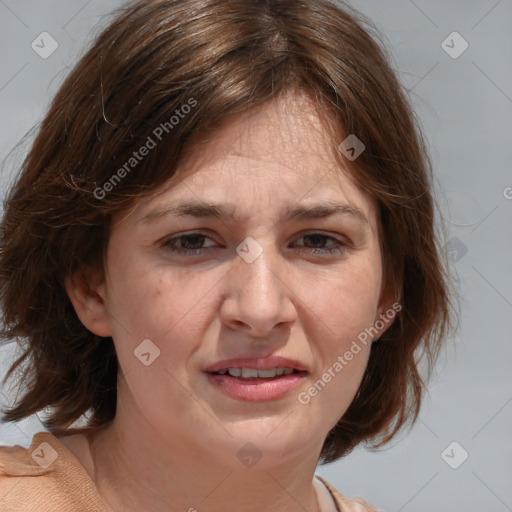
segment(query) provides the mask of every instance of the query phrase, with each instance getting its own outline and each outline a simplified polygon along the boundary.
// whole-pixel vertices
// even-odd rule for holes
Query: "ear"
[[[392,291],[382,294],[374,324],[375,329],[377,333],[374,338],[377,340],[389,329],[394,322],[396,317],[403,307],[397,299],[395,295]]]
[[[105,306],[105,290],[104,279],[100,279],[90,271],[82,269],[76,271],[73,275],[67,275],[65,279],[65,288],[77,314],[83,325],[91,332],[99,336],[106,337],[111,336],[111,332],[108,312]]]

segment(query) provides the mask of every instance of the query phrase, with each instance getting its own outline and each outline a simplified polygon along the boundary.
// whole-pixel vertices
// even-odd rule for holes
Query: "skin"
[[[113,337],[120,364],[117,413],[112,425],[96,433],[61,438],[88,470],[109,510],[198,511],[218,512],[228,510],[298,512],[319,510],[312,481],[324,439],[354,399],[368,362],[370,343],[362,349],[306,406],[298,402],[298,394],[308,389],[351,345],[359,333],[370,327],[393,303],[383,289],[375,202],[351,182],[345,169],[340,168],[315,106],[304,95],[292,93],[263,107],[232,119],[181,165],[179,176],[149,199],[138,200],[132,210],[114,219],[103,275],[80,273],[67,279],[67,291],[83,324],[95,334]],[[203,370],[210,364],[232,357],[266,358],[275,354],[300,361],[310,372],[298,389],[275,401],[249,402],[228,397],[209,383]],[[150,222],[143,217],[185,198],[234,205],[235,219],[202,218],[162,215]],[[348,213],[317,219],[279,221],[280,216],[296,205],[308,206],[329,201],[348,204],[364,213],[367,223]],[[160,349],[160,356],[145,367],[133,352],[147,338]],[[250,235],[264,251],[249,264],[235,250]],[[252,467],[247,469],[235,454],[250,441],[263,457]],[[213,247],[199,255],[180,255],[168,249],[181,243],[190,248]],[[206,235],[205,240],[176,238],[192,232]],[[341,252],[329,254],[325,249],[336,245],[342,241]],[[325,238],[307,237],[319,233]]]

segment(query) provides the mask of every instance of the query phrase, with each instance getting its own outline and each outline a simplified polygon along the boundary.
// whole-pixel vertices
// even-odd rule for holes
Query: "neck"
[[[279,464],[270,466],[264,464],[264,457],[251,467],[246,467],[234,456],[231,464],[227,464],[213,453],[206,453],[198,447],[186,446],[182,439],[165,439],[148,424],[134,428],[133,422],[122,416],[123,407],[118,407],[116,418],[108,428],[89,436],[89,446],[94,469],[94,480],[99,493],[106,505],[108,512],[151,510],[155,512],[195,512],[203,510],[210,512],[224,512],[228,510],[283,512],[320,512],[313,484],[314,474],[321,446],[291,458]]]

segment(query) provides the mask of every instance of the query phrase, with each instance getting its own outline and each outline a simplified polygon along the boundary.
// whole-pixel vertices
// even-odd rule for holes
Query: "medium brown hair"
[[[365,440],[377,447],[390,440],[403,425],[417,417],[425,384],[418,367],[418,353],[426,354],[427,367],[431,369],[451,323],[449,281],[436,227],[431,168],[421,133],[411,107],[393,71],[382,42],[369,21],[348,6],[342,8],[328,0],[151,0],[134,2],[121,9],[68,76],[55,97],[6,201],[1,233],[0,296],[4,324],[2,339],[18,341],[24,351],[7,373],[6,380],[15,370],[27,393],[4,414],[4,421],[17,421],[48,407],[53,409],[44,426],[56,434],[69,433],[71,425],[87,411],[89,429],[105,427],[115,417],[118,369],[113,339],[96,336],[82,325],[65,291],[64,279],[81,268],[102,269],[112,216],[129,208],[137,199],[152,194],[174,176],[194,135],[205,129],[216,130],[234,114],[240,114],[295,90],[307,93],[328,115],[336,147],[347,134],[354,134],[365,144],[365,151],[347,167],[353,180],[377,201],[385,286],[403,308],[379,342],[372,345],[368,367],[355,399],[326,439],[320,456],[323,463],[334,461]],[[120,169],[151,136],[154,140],[156,127],[162,128],[162,142],[124,173]],[[339,153],[340,169],[349,162]]]

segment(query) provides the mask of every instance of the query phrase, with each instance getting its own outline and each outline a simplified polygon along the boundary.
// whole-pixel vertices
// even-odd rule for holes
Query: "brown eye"
[[[331,254],[340,253],[346,248],[346,244],[335,238],[331,236],[319,233],[314,233],[305,235],[299,240],[305,240],[305,247],[309,249],[313,253],[326,253]],[[326,242],[331,242],[327,247]],[[310,245],[315,246],[321,246],[319,247],[310,247]]]
[[[210,238],[205,235],[200,233],[193,233],[191,234],[182,235],[166,240],[163,245],[166,250],[177,253],[194,255],[198,255],[202,253],[206,250],[213,248],[211,247],[203,247],[205,240]]]

